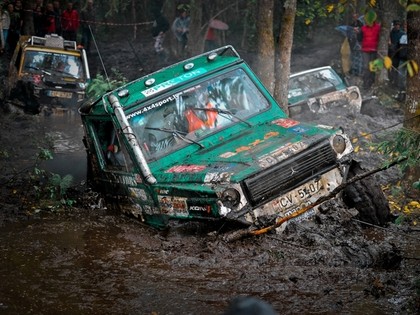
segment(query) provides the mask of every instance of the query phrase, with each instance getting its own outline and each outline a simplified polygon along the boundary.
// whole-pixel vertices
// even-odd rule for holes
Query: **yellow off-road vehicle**
[[[51,34],[44,37],[30,36],[21,36],[13,55],[9,67],[9,74],[5,86],[5,96],[24,107],[25,111],[34,112],[38,112],[44,108],[51,110],[56,108],[73,109],[77,109],[78,105],[85,99],[85,90],[87,85],[90,80],[90,74],[85,50],[77,47],[76,41],[64,40],[62,37],[55,34]]]

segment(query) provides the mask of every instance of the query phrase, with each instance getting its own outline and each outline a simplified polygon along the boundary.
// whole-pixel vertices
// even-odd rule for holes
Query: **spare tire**
[[[347,186],[343,191],[342,197],[345,204],[349,207],[357,209],[359,213],[358,218],[362,221],[376,225],[383,226],[392,219],[388,202],[378,183],[375,178],[371,176],[355,182]],[[353,161],[350,166],[348,176],[348,180],[356,176],[365,172],[365,170],[358,161]]]

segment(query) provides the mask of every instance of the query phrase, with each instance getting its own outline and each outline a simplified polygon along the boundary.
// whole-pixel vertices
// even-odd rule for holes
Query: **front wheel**
[[[360,220],[371,224],[383,226],[390,221],[391,217],[389,205],[387,200],[379,185],[374,177],[368,177],[355,182],[346,187],[343,191],[342,197],[344,202],[348,207],[352,207],[358,210]],[[354,160],[350,166],[348,177],[349,181],[352,178],[365,172],[362,166]]]

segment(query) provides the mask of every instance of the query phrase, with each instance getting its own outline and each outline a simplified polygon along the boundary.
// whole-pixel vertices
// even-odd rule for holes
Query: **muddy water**
[[[268,301],[281,314],[416,314],[411,310],[402,312],[401,305],[406,305],[414,293],[410,287],[419,271],[413,261],[404,261],[402,267],[396,269],[360,268],[352,264],[338,264],[331,253],[338,250],[321,241],[315,245],[299,244],[298,234],[286,237],[271,235],[227,243],[193,226],[187,229],[177,229],[161,232],[148,228],[129,218],[102,210],[84,209],[69,213],[45,215],[26,222],[6,225],[0,231],[0,314],[222,314],[231,299],[239,295],[252,295]],[[413,255],[418,252],[418,242],[408,242]],[[385,242],[386,236],[380,235],[381,242]],[[333,257],[328,263],[328,257]]]
[[[47,137],[51,139],[53,144],[53,159],[43,162],[43,168],[51,172],[64,176],[68,174],[72,175],[76,183],[86,179],[86,152],[82,141],[84,132],[80,116],[76,111],[70,111],[66,112],[57,112],[52,115],[46,115],[40,114],[35,116],[36,122],[44,126],[44,130]]]
[[[137,238],[143,233],[151,232],[129,222],[116,222],[113,217],[98,220],[80,222],[66,219],[54,220],[45,219],[41,221],[9,226],[0,232],[2,260],[0,267],[0,314],[7,314],[151,314],[155,312],[162,314],[198,314],[202,311],[206,314],[218,314],[224,309],[223,302],[218,299],[212,301],[213,290],[202,284],[208,269],[203,269],[202,276],[197,279],[187,272],[186,277],[172,276],[168,262],[172,259],[170,253],[163,253],[167,258],[162,260],[162,248],[137,242]],[[229,281],[223,271],[212,273],[210,282],[223,284]],[[153,237],[148,241],[156,243],[158,240]]]

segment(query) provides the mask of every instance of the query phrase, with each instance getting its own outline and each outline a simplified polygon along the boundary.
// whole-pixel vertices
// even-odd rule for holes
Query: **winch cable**
[[[324,202],[333,198],[340,192],[349,185],[381,171],[383,171],[406,160],[408,158],[402,158],[391,163],[385,166],[378,168],[372,170],[355,176],[347,181],[343,183],[338,186],[328,194],[319,198],[318,200],[310,204],[287,216],[279,218],[277,220],[275,223],[269,226],[253,230],[247,229],[238,230],[228,234],[224,238],[225,241],[229,242],[233,241],[250,236],[255,236],[264,234],[276,229],[289,220],[295,218],[309,210],[314,207],[319,205]]]
[[[410,238],[419,242],[420,242],[420,238],[413,236],[407,234],[407,233],[400,231],[394,231],[387,228],[376,225],[371,223],[353,218],[351,220],[359,223],[362,224],[366,225],[379,229],[389,232],[402,235],[408,238]],[[418,230],[411,230],[415,232]]]
[[[96,39],[94,35],[90,25],[88,25],[90,33],[92,37],[96,50],[98,53],[99,58],[103,69],[104,71],[105,76],[109,86],[109,89],[111,89],[111,85],[106,69],[100,52],[97,44]]]

